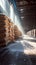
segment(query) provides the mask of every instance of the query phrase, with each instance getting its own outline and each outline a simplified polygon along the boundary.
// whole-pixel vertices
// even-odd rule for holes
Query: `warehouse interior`
[[[1,57],[0,61],[0,65],[36,65],[36,0],[0,0],[0,59]]]
[[[22,28],[23,26],[23,32],[28,34],[31,36],[36,37],[36,1],[30,0],[32,1],[28,0],[15,0],[16,7],[14,8],[16,9],[15,12],[17,9],[18,13],[17,15],[19,16],[19,17],[21,21],[20,20],[21,23]],[[34,31],[35,28],[35,33]],[[33,34],[32,32],[33,30]],[[11,0],[9,0],[9,1],[10,1]],[[14,4],[14,6],[15,6],[15,5]],[[17,13],[17,12],[16,11],[16,13]],[[31,32],[30,33],[30,31],[31,31]],[[29,33],[27,33],[27,32],[28,32]],[[32,35],[30,35],[30,34],[31,34]],[[34,34],[35,34],[35,35],[34,36]]]

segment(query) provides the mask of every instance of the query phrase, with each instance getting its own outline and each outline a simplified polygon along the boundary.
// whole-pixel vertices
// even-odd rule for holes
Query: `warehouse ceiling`
[[[20,16],[22,26],[24,31],[26,32],[33,29],[36,29],[36,1],[34,0],[14,0],[16,3],[17,9],[19,13],[19,18]]]

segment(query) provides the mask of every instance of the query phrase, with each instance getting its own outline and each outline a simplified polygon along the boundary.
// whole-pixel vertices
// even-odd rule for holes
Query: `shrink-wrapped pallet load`
[[[4,15],[0,15],[0,46],[3,46],[7,44],[9,39],[9,24],[8,17]]]

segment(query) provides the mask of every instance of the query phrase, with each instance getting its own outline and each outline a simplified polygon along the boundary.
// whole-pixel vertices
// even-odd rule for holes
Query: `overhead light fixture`
[[[23,15],[22,17],[21,15],[21,19],[24,19]]]
[[[23,13],[24,11],[24,9],[22,7],[20,10],[20,13]]]
[[[20,9],[20,11],[23,11],[23,9]]]

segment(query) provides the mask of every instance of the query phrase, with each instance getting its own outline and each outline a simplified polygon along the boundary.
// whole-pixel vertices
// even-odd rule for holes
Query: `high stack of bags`
[[[8,18],[4,15],[0,15],[0,46],[3,45],[5,45],[5,42],[7,44],[9,37],[9,23]]]
[[[21,36],[22,35],[17,26],[12,22],[11,21],[7,16],[1,14],[0,17],[0,46],[4,46],[8,44],[10,42],[12,42],[19,38],[19,36]]]

